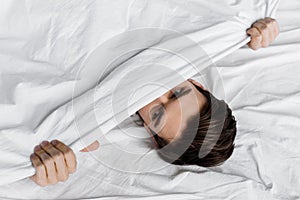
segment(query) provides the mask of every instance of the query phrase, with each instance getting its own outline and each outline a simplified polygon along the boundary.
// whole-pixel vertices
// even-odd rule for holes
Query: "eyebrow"
[[[156,129],[157,125],[159,125],[161,123],[161,119],[163,114],[159,116],[158,119],[156,119],[154,126]],[[189,90],[184,91],[182,95],[181,95],[176,99],[178,99],[188,94],[193,90],[191,89],[187,89]],[[186,89],[186,87],[183,88]],[[161,105],[162,107],[162,104]]]

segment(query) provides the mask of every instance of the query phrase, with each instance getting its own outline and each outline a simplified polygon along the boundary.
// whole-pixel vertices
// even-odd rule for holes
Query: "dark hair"
[[[220,165],[231,156],[234,148],[234,141],[236,134],[236,122],[231,110],[227,104],[223,100],[219,100],[207,91],[195,85],[194,85],[207,99],[207,103],[199,114],[190,118],[186,128],[181,135],[181,137],[169,143],[155,133],[150,129],[154,136],[159,148],[158,153],[167,162],[177,165],[197,165],[205,167],[210,167]]]

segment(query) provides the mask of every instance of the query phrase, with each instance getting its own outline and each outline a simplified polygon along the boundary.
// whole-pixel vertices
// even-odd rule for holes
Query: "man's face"
[[[140,116],[142,117],[146,125],[156,133],[162,138],[168,142],[170,142],[180,136],[182,132],[186,127],[188,120],[192,117],[200,113],[207,103],[207,98],[200,92],[199,92],[195,86],[196,85],[203,88],[200,84],[193,80],[189,80],[183,82],[152,102],[142,108],[138,111]]]

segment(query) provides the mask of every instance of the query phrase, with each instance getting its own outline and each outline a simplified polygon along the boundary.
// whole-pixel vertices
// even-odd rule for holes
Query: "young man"
[[[161,157],[172,164],[185,165],[193,164],[208,167],[218,165],[227,160],[232,154],[234,147],[234,140],[236,133],[236,122],[229,107],[226,103],[215,98],[209,92],[205,90],[201,84],[193,80],[189,79],[142,108],[137,113],[143,122],[144,126],[153,139],[156,147],[161,149],[167,145],[171,147],[166,151],[160,153]],[[74,153],[68,146],[57,140],[49,142],[45,140],[34,148],[34,152],[30,157],[33,165],[36,169],[36,174],[30,178],[36,183],[41,186],[45,186],[67,180],[69,173],[76,172],[76,158]],[[266,47],[275,40],[279,33],[279,28],[276,20],[270,18],[266,18],[257,21],[247,30],[247,34],[251,36],[251,41],[247,44],[251,49],[256,50],[262,47]],[[178,146],[186,144],[187,137],[191,133],[196,133],[194,137],[189,141],[186,149],[178,154]],[[100,147],[97,141],[80,151],[84,152],[91,151]],[[209,151],[202,157],[199,156],[200,149],[204,146]],[[220,118],[212,116],[218,116],[220,112],[224,112],[224,116]],[[204,139],[206,135],[210,139],[204,144]],[[171,155],[177,155],[175,160]]]

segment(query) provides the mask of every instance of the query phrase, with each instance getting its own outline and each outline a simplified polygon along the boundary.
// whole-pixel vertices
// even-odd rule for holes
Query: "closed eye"
[[[159,105],[151,115],[152,122],[153,121],[155,121],[154,125],[156,128],[158,124],[159,125],[164,114],[164,106],[160,105]],[[181,87],[183,88],[180,88],[171,92],[171,96],[169,98],[173,99],[177,99],[181,97],[186,95],[192,91],[192,89],[186,89],[186,87]]]
[[[170,98],[174,99],[175,98],[176,99],[189,93],[192,89],[187,89],[184,87],[182,88],[177,89],[173,92],[172,93],[172,94]]]

